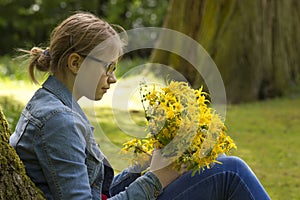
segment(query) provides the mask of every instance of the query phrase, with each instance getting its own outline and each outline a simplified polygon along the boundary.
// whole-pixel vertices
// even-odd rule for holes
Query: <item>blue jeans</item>
[[[192,178],[191,171],[183,175],[166,187],[163,192],[158,198],[158,200],[176,200],[174,199],[182,200],[186,199],[191,200],[258,200],[266,200],[270,198],[255,175],[245,162],[238,157],[230,156],[221,156],[218,160],[224,164],[215,164],[211,169],[207,169],[200,173],[196,173]]]

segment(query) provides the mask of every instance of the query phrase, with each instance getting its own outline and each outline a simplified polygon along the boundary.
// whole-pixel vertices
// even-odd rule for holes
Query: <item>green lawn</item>
[[[226,123],[228,130],[228,134],[232,136],[239,148],[232,154],[239,156],[245,160],[253,170],[261,181],[273,200],[287,200],[300,199],[300,123],[300,96],[293,98],[289,98],[277,99],[259,102],[227,106],[227,112]],[[103,151],[111,161],[114,168],[117,172],[129,164],[124,155],[119,154],[120,148],[122,143],[130,139],[134,131],[131,132],[127,130],[135,130],[137,125],[143,125],[145,121],[143,113],[139,111],[130,111],[131,123],[126,124],[128,120],[123,123],[121,129],[116,120],[116,116],[109,107],[99,107],[94,110],[96,115],[92,120],[95,127],[95,136]],[[19,85],[11,85],[10,81],[1,83],[0,104],[12,124],[17,117],[18,113],[23,106],[16,106],[19,101],[25,103],[35,87],[27,84],[23,88]],[[7,94],[11,97],[5,98],[1,97]],[[23,98],[23,93],[28,95]]]
[[[285,200],[296,199],[300,199],[300,152],[299,148],[300,144],[300,98],[292,99],[276,99],[263,102],[247,104],[236,106],[231,106],[228,108],[227,121],[227,125],[230,133],[238,145],[238,149],[234,154],[243,158],[250,165],[261,181],[270,195],[272,199]]]

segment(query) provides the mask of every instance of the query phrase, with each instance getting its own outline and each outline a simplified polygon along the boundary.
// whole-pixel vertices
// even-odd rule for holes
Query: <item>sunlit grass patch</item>
[[[233,138],[237,142],[238,150],[234,153],[242,158],[249,164],[268,191],[273,199],[297,199],[300,195],[300,152],[299,148],[300,144],[300,98],[286,99],[276,99],[263,102],[251,103],[241,105],[231,106],[228,109],[226,123]]]

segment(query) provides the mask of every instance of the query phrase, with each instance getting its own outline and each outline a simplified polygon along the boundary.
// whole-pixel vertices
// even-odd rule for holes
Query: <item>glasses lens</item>
[[[108,63],[107,65],[107,69],[106,73],[107,75],[111,75],[116,69],[116,65],[113,63]]]

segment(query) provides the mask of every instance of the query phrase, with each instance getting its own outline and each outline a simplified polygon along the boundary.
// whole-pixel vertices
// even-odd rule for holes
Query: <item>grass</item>
[[[253,169],[273,199],[299,199],[300,195],[300,177],[299,173],[300,159],[300,153],[299,149],[300,141],[300,111],[300,98],[293,99],[278,99],[229,107],[227,117],[227,125],[232,136],[236,141],[239,148],[235,154],[243,158]]]

